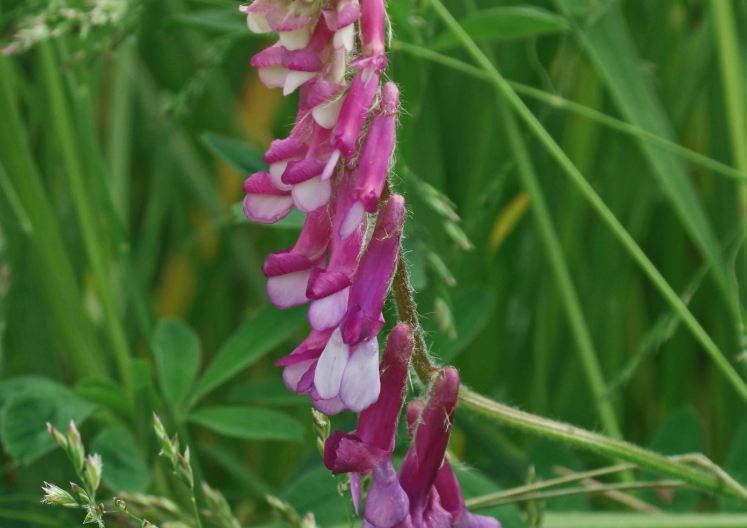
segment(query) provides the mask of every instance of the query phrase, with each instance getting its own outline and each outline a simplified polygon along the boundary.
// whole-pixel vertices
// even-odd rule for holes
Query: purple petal
[[[321,174],[325,166],[326,162],[322,160],[314,158],[308,158],[289,162],[281,178],[282,182],[288,185],[294,185],[308,180]]]
[[[360,5],[352,2],[344,6],[340,11],[337,17],[337,24],[336,29],[339,30],[353,23],[359,19],[361,15]]]
[[[322,61],[316,53],[306,50],[291,51],[281,47],[281,64],[286,68],[293,71],[310,72],[319,72],[322,68]]]
[[[379,396],[380,390],[380,381],[378,373],[378,340],[374,338],[358,345],[352,353],[343,373],[339,393],[342,401],[352,412],[359,412],[365,409],[375,402]]]
[[[301,394],[307,392],[299,387],[302,379],[306,375],[316,362],[316,359],[307,359],[307,360],[286,366],[283,371],[283,379],[286,386],[289,390],[295,393]]]
[[[473,514],[465,509],[456,519],[453,524],[453,528],[501,528],[502,526],[498,520],[491,517]]]
[[[291,252],[285,250],[271,253],[267,256],[262,268],[263,273],[267,278],[284,275],[300,271],[308,270],[313,267],[313,262],[307,257],[301,254]]]
[[[319,268],[313,269],[307,291],[307,296],[313,300],[321,299],[338,292],[350,286],[351,282],[347,275],[333,270],[331,265],[326,271]]]
[[[348,301],[349,287],[328,296],[311,302],[308,313],[308,319],[311,326],[317,330],[323,330],[336,327],[344,316]]]
[[[364,70],[360,70],[356,75],[351,83],[330,141],[331,148],[341,151],[343,157],[349,157],[355,154],[359,137],[378,87],[378,80],[381,74],[377,71],[371,72],[375,79],[370,79],[366,83],[363,78]]]
[[[405,214],[404,197],[394,194],[389,199],[380,211],[371,241],[361,261],[358,273],[351,289],[350,302],[351,307],[357,303],[369,318],[378,318],[382,310],[397,256],[400,236]]]
[[[280,4],[282,8],[278,9],[267,15],[268,24],[273,31],[284,32],[288,32],[298,30],[309,25],[311,21],[311,17],[296,15]]]
[[[273,185],[270,174],[263,171],[252,175],[243,182],[243,192],[251,194],[271,195],[282,196],[287,196],[290,194],[286,191],[280,190]]]
[[[353,434],[346,434],[336,429],[325,441],[324,452],[324,464],[335,475],[348,472],[368,473],[377,466],[391,459],[391,453],[379,449],[363,442]]]
[[[406,390],[406,385],[408,378],[408,365],[413,345],[412,334],[408,325],[400,322],[389,334],[379,370],[381,383],[381,394],[375,403],[360,413],[356,434],[365,442],[387,451],[393,452],[398,420]]]
[[[308,146],[302,141],[296,137],[291,136],[289,137],[272,141],[270,147],[263,157],[265,163],[270,164],[293,158],[299,158],[305,156]]]
[[[312,388],[311,397],[311,402],[317,410],[328,416],[332,416],[338,414],[343,411],[347,410],[346,406],[340,400],[339,396],[329,399],[320,399],[316,393],[314,388]]]
[[[306,96],[305,104],[304,106],[306,110],[313,108],[334,98],[341,94],[345,87],[342,83],[333,82],[333,81],[322,80],[314,83],[310,83]]]
[[[360,30],[364,56],[373,56],[384,55],[385,51],[385,23],[386,13],[384,4],[384,0],[361,0],[361,19]]]
[[[256,54],[249,60],[252,67],[262,68],[281,65],[282,57],[282,51],[280,46],[274,45]]]
[[[311,270],[308,269],[288,274],[269,277],[267,284],[267,293],[272,303],[278,308],[283,309],[301,305],[309,301],[305,294]]]
[[[399,483],[390,458],[374,468],[372,482],[366,498],[364,510],[365,519],[378,528],[392,528],[402,521],[407,517],[409,509],[409,499]]]
[[[424,528],[452,528],[453,517],[448,511],[443,508],[440,502],[438,493],[435,488],[431,488],[422,516]]]
[[[324,400],[334,398],[339,395],[343,376],[350,357],[349,347],[343,342],[340,330],[337,328],[332,334],[328,343],[321,355],[316,370],[314,381],[315,387],[320,399]]]
[[[359,515],[360,500],[361,488],[361,477],[360,473],[354,472],[349,474],[349,476],[351,495],[356,515]]]

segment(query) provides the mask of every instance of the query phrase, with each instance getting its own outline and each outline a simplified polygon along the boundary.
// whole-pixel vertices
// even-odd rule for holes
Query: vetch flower
[[[468,511],[457,479],[450,464],[448,459],[445,459],[443,464],[438,473],[435,483],[435,487],[440,497],[441,505],[452,515],[454,528],[501,528],[500,522],[491,517],[477,515]]]
[[[392,462],[392,457],[398,420],[406,390],[408,374],[408,364],[413,344],[411,332],[408,325],[400,322],[390,333],[379,370],[381,387],[381,393],[376,402],[360,413],[357,429],[349,435],[336,430],[325,444],[324,463],[334,474],[350,472],[352,498],[357,512],[360,499],[360,474],[372,473],[372,482],[365,502],[365,516],[368,522],[380,527],[390,528],[405,519],[409,510],[409,499],[399,484]]]
[[[308,214],[298,240],[293,247],[270,254],[266,259],[262,269],[268,279],[267,286],[267,293],[272,303],[279,308],[288,308],[308,302],[306,291],[312,268],[316,265],[323,265],[328,246],[332,223],[329,212],[327,208],[321,208]]]
[[[327,26],[330,30],[334,32],[333,42],[335,48],[343,48],[348,52],[352,50],[354,45],[355,31],[354,23],[360,18],[361,14],[360,6],[358,0],[339,0],[335,9],[327,9],[322,12]]]
[[[358,169],[356,177],[356,186],[352,191],[353,202],[339,228],[339,233],[344,239],[359,226],[365,217],[365,213],[374,213],[377,208],[379,199],[388,174],[390,159],[394,148],[396,123],[399,101],[399,90],[393,82],[387,82],[382,86],[380,103],[371,121],[361,153],[358,164]]]
[[[255,0],[251,5],[239,7],[240,12],[247,14],[247,25],[252,32],[260,34],[278,30],[281,44],[288,49],[302,49],[308,45],[310,37],[310,26],[312,19],[313,9],[305,8],[305,2],[293,2],[288,6],[281,2],[269,0]]]
[[[394,268],[405,214],[404,197],[394,194],[380,210],[372,238],[367,248],[350,291],[347,315],[333,332],[316,365],[312,400],[319,410],[323,400],[338,400],[349,410],[360,412],[377,400],[380,388],[378,376],[378,344],[376,337],[384,322],[381,312]]]
[[[258,223],[269,224],[274,223],[288,215],[292,209],[293,203],[290,191],[279,190],[273,183],[270,174],[266,172],[260,172],[254,174],[244,182],[243,191],[247,193],[243,201],[243,212],[247,218]]]

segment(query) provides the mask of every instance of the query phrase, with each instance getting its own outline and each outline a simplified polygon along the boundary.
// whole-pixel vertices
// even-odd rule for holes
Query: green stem
[[[202,524],[201,519],[199,512],[195,495],[194,486],[191,491],[191,500],[193,507],[194,514],[197,526],[197,528],[202,528]]]
[[[730,136],[732,151],[737,167],[742,171],[747,171],[747,113],[745,109],[744,88],[741,65],[739,54],[739,47],[735,24],[736,18],[732,8],[732,0],[713,0],[712,6],[716,28],[715,32],[717,36],[721,69],[723,90],[726,102],[726,112],[731,132]]]
[[[559,95],[547,92],[515,81],[507,80],[508,83],[517,93],[542,102],[552,107],[572,112],[597,122],[607,127],[635,138],[642,139],[724,176],[743,182],[747,182],[747,170],[734,168],[641,128],[610,116],[587,106],[566,99]],[[395,40],[392,44],[392,49],[397,50],[437,63],[464,73],[473,77],[495,84],[492,76],[484,71],[462,61],[434,51],[424,47]]]
[[[709,355],[716,366],[723,374],[743,400],[747,404],[747,385],[704,329],[647,256],[561,148],[519,97],[513,89],[439,0],[431,0],[431,4],[445,23],[458,37],[465,48],[485,72],[489,74],[500,93],[524,122],[537,136],[541,143],[552,156],[587,200],[664,297],[680,315],[687,326]]]
[[[615,512],[611,513],[549,513],[544,517],[543,528],[742,528],[747,525],[747,515],[741,514],[702,514],[698,513],[655,515]]]
[[[686,487],[687,485],[678,480],[658,480],[660,481],[642,482],[636,482],[612,484],[602,484],[556,490],[548,492],[531,493],[501,498],[495,498],[491,496],[479,497],[467,500],[466,505],[469,509],[474,510],[495,506],[519,502],[543,500],[572,495],[600,493],[605,493],[613,491],[639,490],[657,488],[665,488],[669,489]]]
[[[523,431],[543,436],[584,449],[629,462],[682,481],[702,489],[710,490],[726,496],[746,501],[743,490],[736,489],[719,477],[669,459],[656,453],[627,442],[527,413],[498,403],[479,395],[464,387],[460,388],[460,401],[463,407],[488,418]]]
[[[44,80],[48,93],[52,121],[59,143],[69,179],[73,200],[81,229],[87,255],[97,286],[104,313],[107,328],[122,382],[129,392],[133,388],[130,369],[130,353],[125,335],[116,306],[107,271],[101,242],[99,238],[93,207],[87,194],[87,189],[81,161],[75,145],[76,133],[69,113],[64,91],[52,49],[47,42],[38,47],[41,60]]]
[[[594,401],[599,418],[606,432],[619,439],[622,435],[610,400],[605,398],[606,386],[588,326],[576,291],[544,196],[515,118],[502,99],[498,102],[502,121],[505,125],[520,177],[529,197],[535,217],[557,284],[579,355],[584,373]]]

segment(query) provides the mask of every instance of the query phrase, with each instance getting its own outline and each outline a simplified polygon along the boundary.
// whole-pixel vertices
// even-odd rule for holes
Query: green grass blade
[[[439,0],[430,1],[443,20],[459,34],[464,46],[485,71],[490,74],[499,91],[528,126],[538,137],[540,141],[587,200],[664,297],[678,313],[694,336],[707,352],[717,367],[743,400],[747,404],[747,385],[719,348],[636,242],[548,132],[493,65],[461,28],[458,23]]]
[[[666,139],[673,138],[672,128],[642,68],[628,29],[625,25],[619,6],[610,5],[603,16],[596,19],[591,27],[583,29],[576,24],[572,24],[575,33],[600,77],[605,83],[615,103],[627,121]],[[662,189],[668,197],[682,224],[711,266],[711,271],[732,312],[736,323],[740,320],[739,301],[729,286],[726,274],[726,266],[720,254],[718,241],[684,165],[674,156],[663,152],[642,141],[639,145]],[[555,0],[556,4],[564,15],[570,18],[569,0]]]
[[[499,104],[501,121],[505,124],[510,145],[515,158],[519,175],[530,198],[530,202],[555,278],[576,345],[589,388],[596,405],[596,410],[605,431],[610,435],[618,438],[622,436],[613,408],[609,399],[604,398],[605,390],[605,382],[585,317],[566,261],[542,190],[540,186],[533,166],[514,116],[504,101],[500,99]]]

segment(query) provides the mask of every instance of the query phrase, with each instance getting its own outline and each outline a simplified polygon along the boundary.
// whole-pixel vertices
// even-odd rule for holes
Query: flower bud
[[[117,510],[118,511],[123,513],[127,511],[127,504],[125,501],[118,497],[114,497],[114,505]]]
[[[63,449],[66,450],[68,449],[68,442],[66,437],[54,427],[51,423],[47,422],[47,427],[50,434],[58,445]]]
[[[85,455],[85,451],[80,434],[73,420],[71,420],[69,429],[68,440],[68,452],[71,459],[76,470],[79,472],[83,470]]]
[[[100,526],[104,526],[103,517],[104,507],[102,503],[97,506],[86,506],[87,514],[82,524],[91,524],[96,523]]]
[[[153,524],[146,520],[143,520],[142,527],[143,528],[158,528],[157,526]]]
[[[101,480],[102,468],[102,461],[101,456],[97,454],[93,454],[86,457],[85,477],[89,489],[94,493],[98,488]]]
[[[87,504],[91,504],[91,500],[86,491],[81,487],[75,483],[71,482],[71,488],[76,496],[82,501]]]
[[[43,490],[45,494],[41,502],[45,504],[56,505],[72,508],[76,508],[79,506],[76,500],[67,492],[55,485],[45,482],[44,484]]]
[[[313,513],[309,512],[303,517],[301,521],[300,528],[317,528],[317,526],[314,515]]]
[[[192,469],[188,459],[190,458],[189,451],[189,447],[187,447],[183,456],[179,454],[177,463],[174,470],[177,477],[180,480],[192,490],[194,486],[194,481]]]

